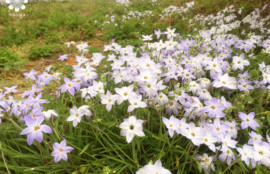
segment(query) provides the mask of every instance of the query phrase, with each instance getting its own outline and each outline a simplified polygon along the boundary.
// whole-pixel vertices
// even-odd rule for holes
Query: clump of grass
[[[67,18],[66,23],[65,23],[68,28],[72,30],[79,29],[80,26],[86,24],[87,21],[85,17],[82,15],[78,13],[73,13],[75,12],[67,14]]]
[[[63,50],[63,46],[57,44],[54,44],[50,45],[36,46],[32,46],[30,50],[28,55],[31,60],[37,60],[41,58],[48,58],[54,55],[54,54]]]
[[[28,40],[26,33],[22,30],[16,28],[12,26],[5,28],[1,37],[0,38],[0,46],[10,46],[15,44],[16,45],[20,45],[24,43]]]
[[[0,47],[0,71],[4,70],[6,71],[15,70],[13,69],[20,70],[22,69],[22,65],[26,62],[20,58],[20,56],[12,51],[9,50],[5,47]]]

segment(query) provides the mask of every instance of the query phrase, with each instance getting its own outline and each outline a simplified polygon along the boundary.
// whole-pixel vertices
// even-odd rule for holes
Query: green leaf
[[[198,169],[200,172],[201,174],[202,170],[202,169],[200,164],[196,159],[195,161],[198,167]]]
[[[267,115],[266,118],[267,116],[268,125],[270,125],[270,113],[267,113]]]
[[[88,148],[90,144],[87,144],[82,150],[79,154],[80,157]]]

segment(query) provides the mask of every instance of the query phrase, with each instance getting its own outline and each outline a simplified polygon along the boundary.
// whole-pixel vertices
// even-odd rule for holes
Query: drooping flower
[[[51,156],[54,156],[54,160],[55,162],[59,162],[62,159],[66,161],[67,161],[68,157],[67,158],[67,153],[68,153],[73,150],[74,150],[74,148],[70,146],[68,146],[66,145],[66,141],[64,138],[64,140],[59,143],[61,144],[57,143],[54,143],[53,146],[54,151],[51,154]]]
[[[49,109],[51,110],[44,111],[42,112],[45,118],[49,120],[50,119],[52,115],[56,117],[58,117],[58,115],[55,110]]]
[[[137,119],[136,116],[133,115],[128,118],[124,119],[124,123],[123,121],[119,126],[121,129],[120,135],[122,136],[126,136],[126,139],[128,143],[130,143],[134,137],[135,135],[140,136],[140,137],[145,136],[142,125],[144,121],[140,119]]]

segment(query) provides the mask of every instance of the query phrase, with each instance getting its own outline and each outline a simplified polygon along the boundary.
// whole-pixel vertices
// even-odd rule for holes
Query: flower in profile
[[[158,174],[156,173],[161,174],[171,174],[171,172],[167,169],[165,169],[162,165],[161,161],[159,160],[158,160],[154,163],[156,164],[151,164],[151,163],[146,165],[142,168],[137,171],[136,170],[136,174]]]
[[[44,117],[38,117],[35,119],[30,118],[32,117],[25,117],[25,123],[27,127],[19,134],[22,135],[28,134],[27,139],[27,141],[28,145],[32,145],[32,144],[35,138],[40,144],[42,142],[43,138],[43,132],[48,133],[52,133],[52,129],[47,125],[41,125],[44,119]]]
[[[59,143],[61,144],[57,143],[54,143],[53,146],[54,151],[51,153],[51,157],[52,156],[56,157],[54,159],[55,162],[59,162],[62,159],[66,161],[67,161],[68,157],[67,158],[67,153],[68,153],[73,150],[74,150],[74,148],[70,146],[68,146],[66,145],[66,141],[64,138],[64,140]]]
[[[25,7],[24,2],[25,4],[28,3],[28,0],[6,0],[4,1],[8,4],[10,4],[9,7],[10,10],[15,9],[16,13],[17,12],[21,9],[25,9]]]
[[[142,125],[144,121],[136,118],[136,116],[131,116],[128,118],[123,120],[125,121],[118,126],[122,129],[120,133],[122,137],[123,136],[126,136],[126,139],[128,143],[130,143],[135,135],[140,136],[145,136],[144,132],[141,130],[143,129]]]
[[[58,115],[55,110],[49,109],[50,110],[44,111],[42,112],[44,116],[48,121],[51,117],[52,116],[58,117]]]

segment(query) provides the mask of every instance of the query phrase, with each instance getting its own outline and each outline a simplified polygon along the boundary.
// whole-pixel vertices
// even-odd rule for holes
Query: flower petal
[[[47,125],[41,125],[40,128],[41,131],[47,133],[52,133],[52,129]]]

